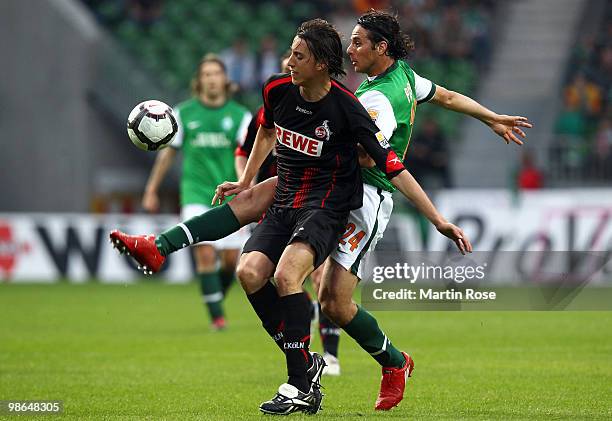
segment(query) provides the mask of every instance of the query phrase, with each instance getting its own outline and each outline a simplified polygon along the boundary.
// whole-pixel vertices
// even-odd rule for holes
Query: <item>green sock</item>
[[[222,304],[223,296],[220,276],[218,271],[210,273],[199,273],[198,276],[200,283],[200,288],[204,303],[205,303],[208,308],[212,320],[213,319],[224,315]]]
[[[343,328],[346,332],[351,337],[383,367],[402,367],[405,363],[405,358],[402,353],[393,346],[385,334],[381,331],[375,318],[365,310],[358,306],[358,311],[354,318]]]
[[[213,208],[202,214],[189,219],[165,231],[156,237],[155,242],[160,253],[164,256],[195,243],[202,241],[212,241],[220,239],[237,231],[241,226],[228,203],[221,206]]]
[[[220,270],[220,276],[223,294],[225,295],[228,290],[233,282],[235,277],[235,271],[233,270]]]

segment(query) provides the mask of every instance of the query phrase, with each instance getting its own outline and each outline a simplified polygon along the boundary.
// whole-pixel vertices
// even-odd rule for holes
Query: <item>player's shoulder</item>
[[[343,84],[335,79],[331,79],[331,94],[342,104],[348,106],[356,106],[361,104],[358,99],[352,91]]]
[[[392,72],[388,72],[382,77],[376,79],[372,82],[358,89],[357,94],[361,102],[392,103],[401,102],[405,101],[405,95],[404,90],[409,83],[409,80],[402,71],[395,68]]]
[[[408,62],[404,60],[397,60],[398,67],[406,74],[414,74],[414,71]]]
[[[262,90],[264,103],[268,105],[271,98],[274,102],[274,98],[281,98],[284,94],[292,86],[291,76],[287,73],[281,73],[279,74],[275,74],[269,77],[264,84]]]
[[[286,88],[291,85],[291,77],[289,73],[277,73],[279,74],[274,74],[267,79],[264,84],[263,88],[265,92],[270,92],[275,89],[279,89]]]
[[[404,86],[410,81],[414,80],[414,71],[406,61],[402,60],[397,60],[394,65],[391,71],[387,73],[387,77],[383,78],[382,82],[387,84],[389,86],[393,86],[399,84]]]

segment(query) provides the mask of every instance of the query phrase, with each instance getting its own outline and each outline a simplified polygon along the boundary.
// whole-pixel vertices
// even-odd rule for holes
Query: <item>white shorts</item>
[[[237,249],[241,250],[243,246],[250,236],[250,230],[247,226],[240,229],[240,230],[216,241],[204,241],[193,244],[204,245],[210,245],[219,250]],[[211,207],[201,204],[186,204],[181,209],[181,222],[199,215],[209,210]]]
[[[390,192],[369,185],[364,183],[363,204],[361,208],[351,211],[349,215],[346,229],[339,241],[338,248],[329,256],[347,270],[353,272],[360,280],[362,277],[362,262],[366,254],[374,249],[377,243],[382,237],[391,215],[393,208],[393,200]]]

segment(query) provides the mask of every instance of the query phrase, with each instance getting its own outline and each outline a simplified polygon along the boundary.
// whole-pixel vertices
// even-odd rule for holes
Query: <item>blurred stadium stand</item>
[[[42,1],[2,1],[0,17],[0,37],[7,42],[0,43],[0,53],[3,58],[3,76],[0,81],[1,114],[0,125],[3,135],[0,165],[3,175],[0,191],[2,211],[62,211],[81,212],[88,211],[101,170],[106,167],[113,167],[119,172],[123,168],[129,171],[144,154],[137,154],[125,140],[124,123],[117,124],[130,109],[133,99],[124,104],[118,101],[103,109],[113,111],[118,117],[109,116],[92,102],[91,94],[95,89],[103,88],[101,74],[120,65],[119,54],[81,3],[68,0]],[[124,91],[133,93],[133,98],[140,98],[146,91],[135,92],[138,78],[127,76],[139,72],[128,65],[117,71],[112,89],[106,84],[109,94],[105,98],[115,97],[112,93]],[[156,86],[143,74],[139,75],[144,79],[140,86],[150,88]]]
[[[261,46],[266,39],[273,38],[277,56],[285,51],[299,23],[308,18],[322,16],[335,23],[348,38],[358,14],[372,6],[390,7],[399,12],[403,25],[415,39],[417,46],[413,63],[416,70],[439,83],[462,92],[473,93],[477,80],[477,70],[486,68],[491,49],[491,30],[493,3],[488,1],[448,2],[429,1],[425,2],[332,2],[326,5],[322,2],[296,1],[268,2],[211,0],[204,4],[189,0],[167,2],[160,0],[84,0],[100,21],[144,67],[159,77],[161,83],[169,90],[181,95],[188,95],[188,81],[192,76],[199,60],[205,52],[216,52],[227,58],[232,52],[232,44],[244,40],[249,51],[242,54],[244,67],[250,68],[249,61],[254,60],[256,65],[253,74],[247,75],[250,81],[234,80],[239,86],[238,98],[254,109],[260,102],[260,82],[268,76],[261,71]],[[454,134],[459,117],[433,109],[424,111],[433,115],[447,134]],[[362,78],[353,74],[347,78],[347,84],[355,89]]]
[[[283,41],[278,43],[277,54],[286,49],[294,33],[296,24],[312,14],[314,9],[310,2],[297,2],[289,7],[282,7],[275,2],[257,2],[214,0],[203,2],[192,0],[173,1],[151,0],[84,0],[98,19],[115,37],[146,69],[156,76],[167,90],[181,97],[189,95],[189,81],[192,77],[199,61],[204,54],[210,52],[225,54],[238,39],[246,42],[247,52],[257,52],[262,42],[268,37]],[[241,89],[237,96],[253,108],[258,105],[260,94],[254,83],[252,89]],[[259,74],[251,74],[250,79],[257,82],[260,78]]]
[[[536,155],[536,160],[546,166],[545,155],[546,147],[557,110],[556,104],[564,67],[567,62],[571,45],[587,2],[580,0],[524,0],[515,2],[504,2],[502,6],[505,21],[495,45],[489,74],[483,78],[483,83],[478,96],[480,102],[501,113],[528,116],[535,125],[528,134],[528,143]],[[453,172],[457,185],[468,187],[509,187],[514,185],[513,170],[518,164],[519,151],[501,148],[499,140],[491,137],[488,128],[474,120],[467,120],[463,137],[469,141],[459,143],[452,157]]]
[[[580,184],[587,182],[592,185],[608,185],[612,179],[612,2],[602,2],[590,10],[576,36],[564,79],[560,102],[562,107],[557,116],[551,143],[548,147],[548,160],[551,164],[550,175],[557,185]]]
[[[606,48],[611,38],[610,3],[602,0],[527,0],[519,2],[507,2],[503,5],[506,24],[495,48],[490,72],[480,91],[479,101],[505,113],[527,115],[536,125],[529,133],[529,152],[542,170],[545,187],[598,186],[609,185],[611,175],[610,170],[610,116],[609,101],[610,97],[611,63],[605,72],[606,54],[611,55],[607,60],[612,63],[612,50]],[[498,145],[493,142],[462,142],[452,159],[456,184],[467,187],[506,186],[516,184],[514,168],[521,166],[516,159],[500,158]],[[467,121],[464,133],[466,140],[486,137],[486,128],[474,121]],[[591,84],[574,81],[577,74],[591,75]],[[589,96],[598,98],[583,101]],[[589,111],[588,106],[596,108]]]

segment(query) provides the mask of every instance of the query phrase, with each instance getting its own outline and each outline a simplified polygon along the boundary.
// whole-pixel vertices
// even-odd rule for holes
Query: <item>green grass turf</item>
[[[285,380],[284,359],[260,326],[240,289],[234,286],[227,303],[229,330],[219,333],[210,333],[196,285],[171,286],[151,282],[133,285],[0,285],[0,399],[63,399],[66,417],[77,419],[258,419],[269,419],[258,412],[258,403],[271,397],[277,386]],[[383,414],[373,410],[381,371],[373,360],[344,335],[341,344],[342,377],[324,379],[324,409],[315,418],[334,419],[608,419],[612,417],[612,312],[379,312],[375,314],[393,342],[413,355],[416,367],[401,406]],[[294,413],[292,419],[316,419]],[[313,339],[314,349],[321,349],[317,338]]]

